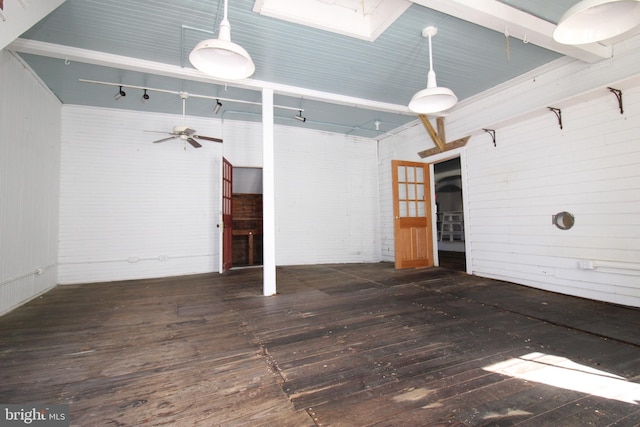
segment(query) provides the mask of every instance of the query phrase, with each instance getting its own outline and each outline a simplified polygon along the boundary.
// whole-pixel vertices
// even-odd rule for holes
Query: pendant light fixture
[[[554,40],[559,43],[573,45],[579,45],[597,42],[615,37],[628,31],[640,24],[640,0],[583,0],[567,10],[561,18],[553,34]]]
[[[427,88],[416,93],[412,98],[408,106],[411,111],[420,114],[430,114],[446,110],[454,106],[457,102],[457,98],[451,89],[442,87],[438,87],[436,83],[436,76],[432,64],[432,53],[431,38],[437,34],[437,28],[430,26],[424,29],[422,33],[422,37],[428,37],[429,43],[429,55],[430,67],[427,78]]]
[[[220,25],[218,38],[204,40],[198,43],[189,55],[189,60],[195,68],[213,77],[225,80],[237,80],[246,78],[252,75],[255,70],[255,66],[250,56],[246,50],[237,44],[231,42],[230,33],[230,24],[227,17],[228,0],[224,0],[224,14]]]

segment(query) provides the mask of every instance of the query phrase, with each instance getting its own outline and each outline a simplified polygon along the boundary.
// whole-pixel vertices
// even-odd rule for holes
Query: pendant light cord
[[[431,35],[428,36],[429,48],[429,53],[430,67],[430,71],[434,70],[433,69],[432,64],[432,50]]]

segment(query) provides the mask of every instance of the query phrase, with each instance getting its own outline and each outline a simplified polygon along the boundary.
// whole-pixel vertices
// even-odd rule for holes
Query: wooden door
[[[395,269],[425,267],[434,265],[430,194],[429,170],[428,164],[416,162],[392,161],[394,217]]]
[[[227,159],[223,158],[222,171],[222,225],[223,229],[222,242],[222,272],[229,270],[232,266],[233,253],[232,246],[233,239],[232,226],[232,181],[233,169],[232,165]]]

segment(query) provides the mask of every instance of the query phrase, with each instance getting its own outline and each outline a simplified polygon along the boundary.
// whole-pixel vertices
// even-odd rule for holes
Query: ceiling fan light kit
[[[429,54],[430,68],[427,77],[427,88],[416,93],[412,98],[408,106],[411,111],[420,114],[431,114],[443,111],[452,107],[456,104],[458,99],[451,89],[437,86],[435,73],[433,69],[432,60],[431,38],[437,34],[437,28],[430,26],[424,29],[422,33],[423,37],[429,38]]]
[[[597,42],[613,38],[630,30],[640,24],[640,0],[583,0],[567,10],[560,20],[553,34],[553,39],[560,44],[579,45]]]
[[[224,16],[220,24],[218,39],[209,39],[199,42],[191,52],[189,56],[189,60],[195,68],[210,76],[224,80],[238,80],[246,78],[252,75],[255,70],[255,66],[250,56],[246,50],[237,44],[231,41],[230,32],[230,24],[227,18],[227,0],[224,1]]]

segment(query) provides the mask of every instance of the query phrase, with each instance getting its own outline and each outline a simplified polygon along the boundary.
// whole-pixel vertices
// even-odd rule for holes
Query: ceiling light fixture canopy
[[[432,60],[431,38],[437,34],[437,28],[430,26],[424,29],[422,33],[423,37],[428,37],[429,43],[429,55],[430,67],[427,78],[427,88],[416,93],[412,98],[408,106],[411,111],[420,114],[431,114],[446,110],[454,106],[457,102],[457,98],[451,89],[437,86],[435,73],[433,69]]]
[[[553,34],[554,40],[559,43],[573,45],[587,44],[609,39],[625,33],[640,24],[640,0],[583,0],[567,10],[560,20]]]
[[[227,18],[228,1],[224,0],[224,15],[220,25],[218,38],[204,40],[198,43],[189,55],[189,60],[195,68],[213,77],[225,80],[237,80],[246,78],[252,75],[255,70],[255,66],[250,56],[246,50],[237,44],[231,41],[230,32],[230,24]]]

